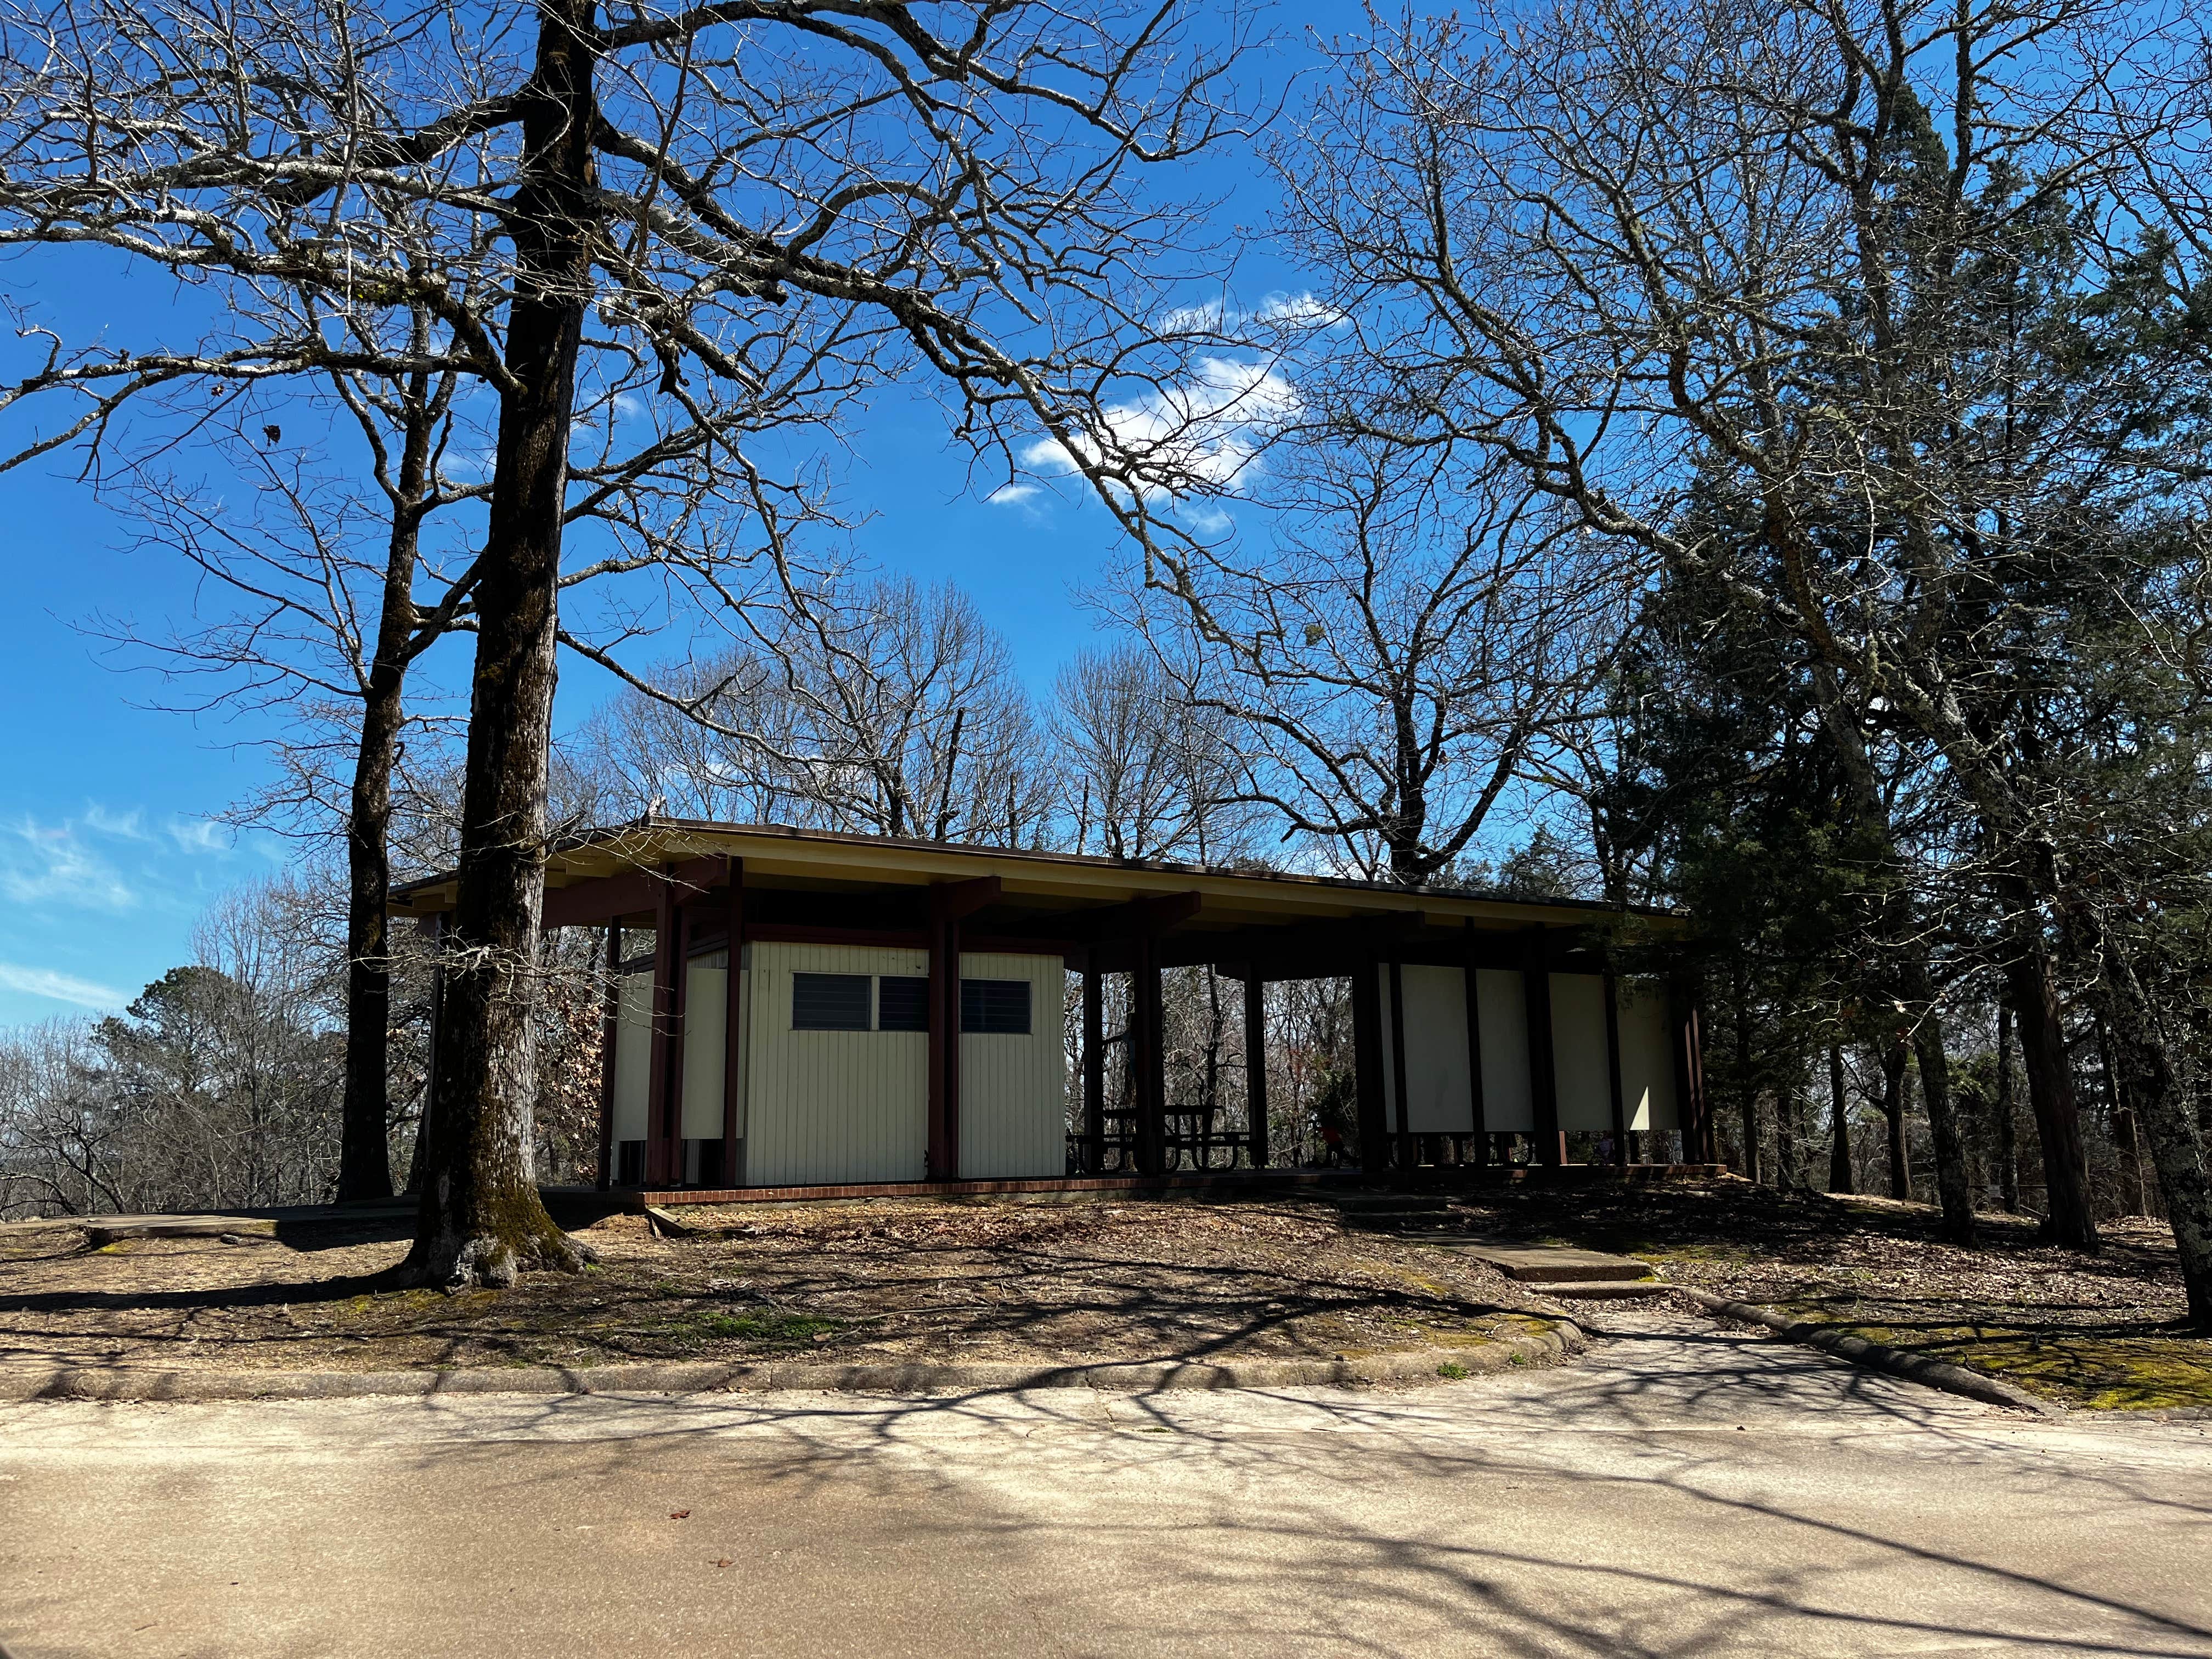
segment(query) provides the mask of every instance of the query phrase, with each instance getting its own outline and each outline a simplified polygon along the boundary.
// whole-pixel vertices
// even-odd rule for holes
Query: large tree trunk
[[[428,485],[436,421],[428,410],[427,375],[416,375],[402,442],[375,642],[363,689],[362,720],[347,827],[349,878],[347,1021],[339,1200],[388,1199],[392,1194],[389,1146],[388,1051],[392,985],[389,905],[392,786],[404,723],[404,683],[415,647],[416,612],[412,599],[423,499]]]
[[[2124,945],[2107,936],[2102,942],[2101,999],[2122,1083],[2149,1132],[2151,1149],[2172,1223],[2191,1323],[2212,1330],[2212,1176],[2195,1116],[2170,1061],[2156,1017]]]
[[[1996,1091],[1996,1107],[2001,1204],[2007,1214],[2017,1214],[2020,1206],[2015,1088],[2013,1058],[2012,1011],[2008,1001],[2000,1000],[1998,1012]]]
[[[1841,1044],[1832,1044],[1829,1053],[1829,1067],[1832,1115],[1832,1137],[1828,1190],[1833,1194],[1850,1194],[1855,1190],[1850,1146],[1844,1069]]]
[[[1882,1109],[1887,1120],[1889,1197],[1907,1201],[1912,1197],[1906,1129],[1906,1079],[1907,1046],[1901,1034],[1887,1042],[1881,1054],[1885,1082]]]
[[[2088,1200],[2086,1153],[2081,1133],[2078,1106],[2049,958],[2039,939],[2017,952],[2008,973],[2009,998],[2018,1024],[2023,1066],[2042,1152],[2048,1205],[2041,1231],[2046,1240],[2094,1252],[2100,1243]]]
[[[2136,1115],[2129,1105],[2130,1093],[2123,1085],[2114,1059],[2113,1046],[2106,1021],[2100,1018],[2096,1025],[2098,1049],[2106,1091],[2111,1139],[2118,1155],[2120,1169],[2119,1213],[2127,1216],[2149,1214],[2144,1157]]]
[[[385,1200],[392,1196],[388,1137],[388,1051],[391,1000],[388,843],[392,779],[402,717],[399,675],[394,671],[386,684],[380,660],[363,708],[347,834],[349,878],[346,1047],[338,1197],[340,1201]]]
[[[1741,1175],[1755,1184],[1762,1180],[1761,1142],[1756,1092],[1752,1076],[1748,975],[1741,956],[1734,966],[1735,1085],[1738,1093],[1742,1139]]]
[[[445,1023],[417,1237],[404,1271],[416,1279],[448,1285],[506,1284],[526,1267],[578,1267],[579,1255],[546,1214],[534,1182],[532,1122],[536,1060],[533,1026],[543,889],[550,735],[555,682],[557,583],[577,356],[589,289],[592,177],[591,137],[597,121],[589,34],[596,18],[592,0],[549,0],[539,8],[535,101],[523,124],[523,182],[511,204],[518,272],[506,347],[513,386],[502,392],[488,532],[475,598],[477,629],[455,906],[446,960]]]
[[[1940,1014],[1930,1006],[1914,1029],[1914,1050],[1918,1061],[1923,1104],[1928,1116],[1935,1154],[1938,1198],[1943,1218],[1942,1234],[1950,1243],[1970,1246],[1976,1242],[1976,1224],[1970,1175],[1949,1084],[1948,1061]]]

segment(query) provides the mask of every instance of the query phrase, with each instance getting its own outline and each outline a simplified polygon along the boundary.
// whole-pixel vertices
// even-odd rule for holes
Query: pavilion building
[[[601,1184],[696,1199],[769,1188],[880,1189],[916,1183],[1000,1183],[1264,1168],[1269,1158],[1266,1066],[1244,1066],[1242,1121],[1168,1097],[1161,973],[1204,964],[1242,983],[1244,1051],[1264,1053],[1263,986],[1271,981],[1334,976],[1350,981],[1358,1151],[1366,1170],[1565,1160],[1570,1133],[1609,1137],[1613,1159],[1678,1142],[1688,1161],[1711,1160],[1694,1008],[1678,981],[1614,975],[1606,945],[1625,921],[1662,937],[1680,920],[1664,913],[1303,875],[656,817],[565,842],[548,863],[544,925],[600,930],[607,981],[601,1108]],[[451,874],[400,888],[392,910],[435,927],[455,897]],[[1105,981],[1125,974],[1122,1080],[1109,1099]]]

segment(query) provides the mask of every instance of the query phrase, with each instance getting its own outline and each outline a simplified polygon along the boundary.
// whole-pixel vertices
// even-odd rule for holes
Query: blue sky
[[[191,621],[200,600],[180,559],[129,546],[129,531],[62,467],[0,474],[0,503],[10,520],[13,612],[0,672],[0,1026],[114,1009],[189,953],[192,922],[224,890],[281,869],[290,849],[266,832],[234,833],[216,820],[267,777],[267,762],[252,743],[269,728],[255,716],[227,720],[163,711],[159,678],[122,670],[82,629],[96,612],[127,617],[143,627]],[[1018,503],[990,504],[969,488],[964,453],[950,449],[939,412],[921,398],[879,398],[865,419],[849,482],[848,502],[872,516],[860,548],[881,567],[962,585],[1011,643],[1022,673],[1040,693],[1097,625],[1076,596],[1104,570],[1115,550],[1110,524],[1094,507],[1045,491]],[[176,303],[163,286],[75,256],[17,256],[0,269],[9,290],[82,338],[87,329],[142,319],[147,307]],[[1270,197],[1256,158],[1246,150],[1219,155],[1200,182],[1232,223],[1263,221]],[[1273,88],[1305,59],[1304,26],[1342,27],[1356,21],[1353,8],[1304,3],[1277,8],[1271,21],[1279,48],[1254,66]],[[1297,276],[1261,247],[1231,277],[1237,299],[1248,302],[1298,286]],[[609,692],[605,677],[573,661],[564,665],[557,720],[573,726]]]

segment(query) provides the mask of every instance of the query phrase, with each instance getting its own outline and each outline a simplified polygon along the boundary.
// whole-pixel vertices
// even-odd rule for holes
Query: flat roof
[[[828,892],[924,889],[933,884],[993,875],[1000,880],[1003,904],[1039,916],[1174,895],[1196,894],[1200,909],[1185,926],[1194,930],[1419,913],[1435,922],[1507,930],[1539,926],[1583,927],[1623,915],[1663,922],[1684,920],[1680,911],[1575,900],[1525,898],[1462,889],[1407,887],[1352,878],[964,844],[766,824],[737,824],[650,816],[629,824],[592,830],[561,841],[548,859],[548,890],[711,858],[739,859],[746,890]],[[392,913],[416,917],[447,911],[453,905],[457,878],[450,872],[401,884],[392,894]]]

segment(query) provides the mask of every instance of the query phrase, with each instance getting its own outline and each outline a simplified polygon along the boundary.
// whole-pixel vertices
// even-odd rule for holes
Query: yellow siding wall
[[[1662,982],[1649,980],[1622,980],[1618,983],[1624,1104],[1628,1127],[1638,1130],[1670,1130],[1680,1127],[1674,1079],[1674,1041],[1666,990]]]
[[[1463,972],[1455,967],[1406,964],[1399,971],[1407,1004],[1403,1023],[1407,1043],[1407,1130],[1418,1133],[1467,1133],[1472,1127]],[[1386,966],[1380,970],[1386,1121],[1395,1133],[1398,1122],[1389,975]]]
[[[650,1072],[652,975],[649,971],[624,975],[620,981],[611,1136],[615,1143],[647,1139],[647,1083]]]
[[[1061,958],[1027,955],[962,955],[963,977],[1027,981],[1031,986],[1031,1031],[1028,1036],[965,1032],[960,1039],[959,1173],[964,1178],[1057,1177],[1066,1173],[1066,1062],[1063,1038],[1066,975]]]
[[[696,959],[689,965],[684,1009],[682,1135],[684,1139],[720,1139],[723,1134],[726,969]]]
[[[1532,1133],[1534,1127],[1528,1054],[1526,1001],[1521,974],[1513,970],[1478,969],[1477,979],[1486,1131]]]
[[[898,949],[757,942],[749,946],[745,1176],[749,1184],[767,1185],[921,1180],[927,1171],[927,1036],[925,1033],[793,1031],[791,1028],[792,975],[797,972],[920,975],[927,971],[926,953]]]
[[[1607,1131],[1612,1127],[1610,1059],[1606,1022],[1603,977],[1594,975],[1554,974],[1550,976],[1553,1048],[1560,1129],[1573,1131]]]

